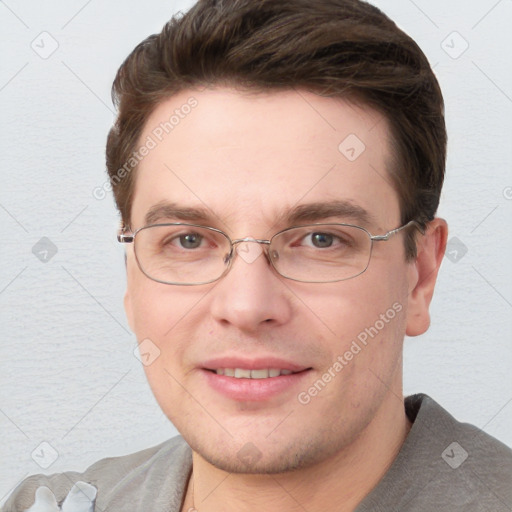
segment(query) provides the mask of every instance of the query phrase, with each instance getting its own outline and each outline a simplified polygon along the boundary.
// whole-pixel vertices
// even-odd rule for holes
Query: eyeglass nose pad
[[[231,261],[233,259],[234,251],[232,247],[231,250],[227,253],[226,254],[223,259],[224,265],[228,265]]]
[[[271,251],[269,251],[269,257],[270,257],[272,261],[277,261],[279,258],[279,253],[275,249]]]

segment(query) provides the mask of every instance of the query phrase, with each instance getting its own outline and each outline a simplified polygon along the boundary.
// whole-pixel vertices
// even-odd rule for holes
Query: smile
[[[208,368],[203,368],[202,372],[207,386],[214,391],[222,395],[230,400],[248,402],[262,402],[280,397],[289,397],[304,388],[304,383],[313,368],[300,368],[295,366],[294,370],[288,368],[263,368],[225,367],[219,367],[215,366]]]
[[[274,368],[264,369],[256,369],[232,368],[220,368],[213,371],[218,375],[223,375],[229,377],[249,379],[261,379],[272,378],[277,377],[281,375],[289,375],[295,373],[290,370],[286,369],[278,369]]]

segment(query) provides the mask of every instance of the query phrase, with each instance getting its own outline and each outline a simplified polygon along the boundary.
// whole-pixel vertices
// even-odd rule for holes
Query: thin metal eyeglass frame
[[[178,283],[165,281],[154,278],[147,274],[140,263],[134,244],[134,252],[138,267],[145,276],[154,281],[162,284],[182,286],[194,286],[213,283],[226,275],[231,268],[235,257],[234,245],[244,242],[255,242],[261,244],[270,246],[273,239],[277,236],[288,231],[299,228],[322,226],[343,226],[356,228],[365,232],[368,236],[370,240],[370,251],[366,267],[360,272],[352,276],[340,279],[329,281],[307,281],[293,278],[283,274],[275,267],[273,260],[269,253],[269,249],[265,250],[264,252],[273,269],[282,277],[291,280],[299,282],[316,284],[338,282],[354,278],[362,274],[368,269],[373,249],[373,242],[388,241],[392,236],[413,225],[424,235],[424,231],[416,220],[412,220],[407,223],[397,228],[393,229],[382,235],[373,235],[366,229],[360,226],[344,223],[322,223],[294,226],[287,228],[276,233],[269,239],[256,239],[249,237],[232,240],[225,232],[213,227],[195,224],[183,223],[172,223],[152,224],[139,228],[132,233],[127,233],[123,230],[117,234],[117,239],[119,243],[134,243],[137,233],[143,230],[153,227],[176,226],[186,226],[206,229],[223,235],[230,244],[230,251],[227,258],[226,267],[222,274],[217,278],[207,281],[196,283]]]

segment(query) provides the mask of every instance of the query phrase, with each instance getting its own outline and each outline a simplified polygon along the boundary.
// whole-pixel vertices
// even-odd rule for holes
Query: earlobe
[[[446,221],[440,218],[436,218],[428,224],[426,233],[417,239],[417,258],[410,263],[409,274],[409,289],[406,334],[410,336],[416,336],[424,333],[430,325],[430,317],[429,310],[439,269],[445,252],[448,229]]]

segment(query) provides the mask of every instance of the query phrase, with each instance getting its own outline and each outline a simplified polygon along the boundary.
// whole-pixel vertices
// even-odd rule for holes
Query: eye
[[[348,241],[344,237],[339,235],[326,232],[312,232],[307,234],[300,240],[300,245],[313,248],[324,249],[339,246],[347,245]]]
[[[177,239],[182,247],[186,249],[195,249],[201,246],[203,240],[203,236],[197,233],[189,233],[180,235]]]
[[[310,238],[312,245],[319,248],[331,247],[334,241],[334,236],[331,234],[318,232],[316,233],[311,233]]]
[[[184,232],[180,233],[172,232],[164,236],[159,245],[163,249],[176,251],[177,250],[191,250],[203,248],[207,241],[204,235],[197,232]]]

